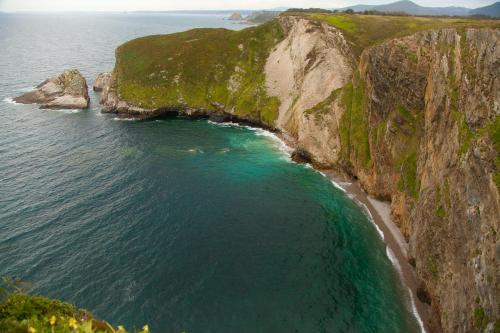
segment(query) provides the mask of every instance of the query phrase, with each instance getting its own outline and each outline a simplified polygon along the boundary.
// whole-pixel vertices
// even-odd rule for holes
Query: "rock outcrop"
[[[97,92],[102,92],[104,88],[104,87],[108,86],[112,76],[112,74],[107,72],[99,73],[93,85],[93,90]]]
[[[391,216],[409,243],[409,261],[414,265],[419,288],[418,297],[432,307],[430,329],[437,332],[491,332],[498,327],[500,318],[498,269],[500,212],[499,182],[500,78],[500,30],[491,28],[435,29],[385,41],[364,50],[359,59],[352,50],[353,46],[338,29],[303,16],[284,15],[278,18],[286,38],[277,41],[268,56],[264,69],[266,95],[280,100],[273,126],[297,147],[294,159],[311,161],[318,167],[336,169],[358,179],[366,192],[375,197],[391,202]],[[168,113],[195,116],[218,114],[224,119],[238,116],[238,103],[227,109],[222,104],[212,100],[213,110],[169,105],[147,110],[121,99],[118,92],[119,82],[111,78],[103,90],[103,111],[139,115],[146,117]],[[243,118],[258,123],[262,120],[249,114]],[[244,75],[236,66],[234,75]]]
[[[498,140],[500,104],[500,31],[492,29],[468,29],[461,33],[452,28],[418,33],[408,37],[390,41],[365,51],[359,67],[364,84],[365,112],[371,161],[369,167],[363,167],[350,155],[349,160],[366,190],[373,195],[392,200],[392,217],[409,241],[411,254],[416,264],[416,271],[422,295],[430,300],[434,315],[432,328],[449,332],[474,332],[492,328],[499,319],[498,246],[500,203],[498,187]]]
[[[281,104],[276,126],[289,133],[297,140],[298,152],[321,167],[333,167],[358,178],[363,188],[371,195],[392,202],[392,217],[410,243],[410,261],[415,262],[420,298],[432,306],[431,326],[432,331],[459,332],[476,332],[493,329],[499,319],[498,248],[500,201],[498,186],[498,141],[500,102],[500,31],[493,29],[467,29],[462,34],[454,29],[443,29],[417,33],[413,35],[388,41],[364,51],[358,65],[348,68],[352,63],[345,40],[321,26],[315,27],[299,19],[289,29],[291,18],[285,18],[283,23],[288,36],[270,56],[266,70],[269,93],[279,96]],[[308,68],[310,62],[304,55],[315,38],[309,34],[316,29],[333,42],[319,48],[328,56],[319,56],[309,72],[290,68]],[[303,79],[314,75],[314,69],[323,67],[307,85]],[[303,103],[309,98],[318,104]]]
[[[351,50],[340,31],[324,23],[317,22],[301,17],[285,16],[280,19],[287,37],[276,46],[268,58],[265,69],[266,73],[266,88],[268,95],[278,97],[280,101],[279,114],[276,123],[276,127],[287,132],[295,139],[299,150],[306,150],[313,157],[316,164],[331,165],[337,161],[340,144],[337,123],[342,113],[340,109],[335,112],[324,115],[319,122],[317,116],[307,111],[329,98],[332,92],[346,85],[352,78],[354,63]]]
[[[228,19],[228,20],[235,21],[239,21],[243,20],[243,18],[241,14],[239,13],[233,13]]]
[[[58,76],[49,78],[37,86],[35,90],[26,93],[14,99],[17,103],[28,104],[40,104],[40,108],[53,109],[85,109],[89,107],[90,98],[89,100],[87,82],[77,69],[67,70]]]

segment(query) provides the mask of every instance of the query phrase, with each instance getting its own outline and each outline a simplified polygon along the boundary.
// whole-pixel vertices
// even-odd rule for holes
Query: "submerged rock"
[[[89,107],[89,101],[88,89],[86,81],[79,71],[75,69],[66,70],[58,76],[52,77],[46,80],[37,86],[35,90],[26,93],[14,99],[15,102],[25,104],[40,104],[40,108],[67,109],[85,109]]]

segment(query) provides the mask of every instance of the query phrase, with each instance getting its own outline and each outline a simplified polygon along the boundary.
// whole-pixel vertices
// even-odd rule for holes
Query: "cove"
[[[1,270],[33,282],[31,291],[72,302],[113,323],[133,327],[148,323],[154,332],[268,332],[273,331],[322,332],[411,332],[419,330],[395,270],[386,256],[385,247],[372,224],[355,203],[320,174],[305,166],[292,163],[280,144],[261,131],[240,127],[215,125],[203,120],[167,119],[147,121],[122,121],[90,111],[71,113],[32,110],[16,105],[18,117],[25,118],[10,131],[19,131],[28,126],[39,130],[8,143],[7,154],[2,154],[2,173],[6,191],[0,214],[4,222],[0,242],[4,254],[0,260]]]

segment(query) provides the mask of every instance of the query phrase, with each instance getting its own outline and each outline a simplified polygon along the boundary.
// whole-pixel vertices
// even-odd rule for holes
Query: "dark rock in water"
[[[111,79],[112,74],[110,73],[109,73],[106,72],[98,74],[93,86],[93,90],[97,92],[100,92],[104,90],[104,88],[108,86]]]
[[[221,123],[226,122],[231,120],[231,119],[230,115],[224,112],[214,112],[209,114],[209,120],[217,123]]]
[[[297,148],[292,154],[291,156],[292,160],[298,163],[310,163],[312,160],[311,156],[309,152],[302,148]]]
[[[67,109],[87,109],[90,101],[88,93],[88,89],[86,81],[79,71],[75,69],[65,71],[58,76],[49,78],[37,86],[35,90],[26,93],[14,99],[15,102],[25,104],[40,104],[40,108]]]

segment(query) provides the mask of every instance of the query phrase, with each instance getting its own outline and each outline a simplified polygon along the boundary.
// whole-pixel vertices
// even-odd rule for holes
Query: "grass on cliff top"
[[[410,35],[417,32],[434,29],[449,28],[454,28],[460,31],[466,28],[480,28],[485,27],[500,28],[500,20],[481,20],[469,18],[445,18],[400,16],[360,15],[358,14],[336,14],[314,13],[313,14],[306,14],[313,19],[325,22],[343,31],[347,40],[353,43],[353,49],[358,57],[365,48],[381,43],[386,40]]]
[[[284,36],[279,23],[274,20],[257,27],[253,27],[238,31],[223,29],[196,29],[175,34],[150,36],[132,40],[119,47],[116,52],[115,76],[118,84],[118,92],[122,99],[141,107],[152,108],[187,105],[194,108],[231,110],[236,114],[272,125],[278,113],[279,102],[277,98],[266,96],[264,69],[267,58],[272,49]]]

